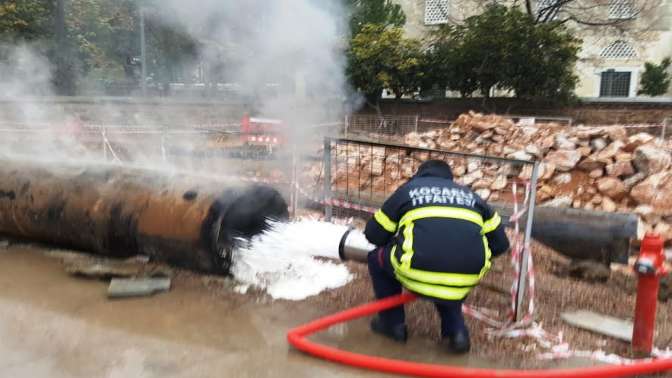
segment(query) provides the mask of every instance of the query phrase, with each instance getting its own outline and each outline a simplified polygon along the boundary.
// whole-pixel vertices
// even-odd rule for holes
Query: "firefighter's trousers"
[[[379,299],[399,294],[402,292],[402,286],[395,277],[393,268],[390,261],[389,250],[382,248],[378,248],[368,254],[368,266],[375,295]],[[464,331],[468,336],[468,331],[464,321],[462,310],[462,301],[449,301],[430,298],[425,298],[433,301],[441,319],[441,338],[452,337],[459,331]],[[380,312],[381,320],[389,326],[405,323],[405,314],[403,306],[402,306]]]

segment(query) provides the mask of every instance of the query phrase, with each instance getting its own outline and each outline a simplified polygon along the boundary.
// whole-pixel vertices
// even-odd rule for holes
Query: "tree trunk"
[[[66,34],[65,15],[65,0],[56,0],[55,18],[54,22],[55,44],[54,56],[56,68],[54,78],[54,84],[58,93],[64,95],[74,95],[74,71],[70,61],[68,43]]]

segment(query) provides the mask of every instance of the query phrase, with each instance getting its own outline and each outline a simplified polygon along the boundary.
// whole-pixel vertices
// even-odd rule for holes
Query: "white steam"
[[[3,59],[0,60],[0,100],[4,100],[34,96],[52,95],[51,80],[51,66],[47,58],[36,50],[27,45],[19,45],[17,46],[0,46],[0,55]],[[35,114],[26,114],[27,117]]]
[[[38,160],[89,160],[96,156],[90,153],[73,137],[72,131],[76,124],[72,114],[65,112],[57,102],[45,107],[44,97],[53,96],[52,77],[53,68],[46,56],[38,48],[25,44],[18,45],[0,45],[0,97],[0,157],[26,156]]]
[[[231,1],[209,0],[199,1],[198,6],[179,0],[169,0],[164,2],[166,6],[164,14],[171,14],[170,19],[179,21],[200,42],[202,63],[209,67],[216,67],[218,76],[250,93],[257,102],[257,113],[282,119],[299,131],[315,124],[342,119],[340,104],[346,97],[347,87],[344,71],[344,10],[330,2],[315,0],[265,0]]]
[[[148,19],[185,31],[198,43],[198,58],[187,68],[194,72],[201,67],[227,88],[240,88],[236,94],[252,102],[251,108],[242,105],[219,112],[214,123],[232,124],[228,129],[236,129],[243,111],[250,111],[253,115],[283,120],[291,129],[293,140],[299,146],[306,146],[307,139],[319,142],[320,137],[337,129],[344,111],[343,104],[349,93],[344,72],[345,11],[336,2],[316,0],[250,0],[242,1],[202,0],[194,3],[181,0],[164,0],[148,6],[146,13]],[[144,100],[115,101],[109,102],[79,104],[68,98],[55,99],[52,85],[54,68],[45,56],[29,46],[0,46],[0,130],[19,129],[12,132],[0,131],[0,157],[20,156],[53,161],[64,160],[98,164],[102,161],[136,165],[162,169],[225,173],[231,169],[220,162],[203,160],[203,153],[210,141],[209,135],[195,133],[173,134],[169,135],[113,132],[133,128],[161,130],[170,127],[183,130],[193,129],[194,125],[203,123],[203,111],[172,112],[169,105],[138,104]],[[171,145],[180,149],[180,156],[171,156]],[[331,128],[313,128],[324,123],[332,124]],[[100,128],[110,126],[104,138]]]

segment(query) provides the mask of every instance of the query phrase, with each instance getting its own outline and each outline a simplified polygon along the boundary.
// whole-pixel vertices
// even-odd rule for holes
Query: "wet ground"
[[[205,377],[224,376],[247,377],[374,377],[387,376],[326,362],[306,355],[291,348],[285,339],[287,329],[367,300],[369,289],[359,267],[354,268],[357,279],[344,288],[301,302],[273,301],[260,293],[245,295],[239,294],[230,280],[203,276],[183,271],[176,271],[170,292],[144,298],[113,300],[106,299],[107,282],[73,277],[66,272],[60,258],[47,253],[49,247],[29,244],[13,244],[6,249],[0,248],[0,377]],[[454,357],[439,349],[422,322],[413,324],[419,313],[412,308],[410,312],[411,340],[404,346],[370,333],[367,318],[337,326],[313,337],[318,341],[351,351],[387,357],[434,363],[475,367],[510,367],[524,366],[504,341],[484,340],[478,335],[482,326],[471,323],[476,343],[474,352],[465,357]],[[535,363],[535,367],[576,367],[594,364],[583,359],[559,362]],[[502,348],[509,357],[501,359],[502,353],[490,353],[491,347]]]
[[[145,298],[118,300],[108,300],[105,295],[108,282],[73,277],[67,274],[58,258],[45,256],[45,247],[30,245],[13,245],[0,251],[0,377],[202,377],[225,376],[248,377],[374,377],[379,375],[318,360],[293,350],[286,342],[285,335],[288,329],[328,313],[307,302],[270,301],[262,296],[245,296],[226,291],[225,283],[214,289],[203,278],[187,273],[177,274],[170,292]],[[468,357],[454,358],[437,349],[431,340],[417,338],[404,347],[370,334],[367,329],[366,320],[332,328],[315,338],[321,341],[347,349],[393,357],[414,358],[428,362],[490,366],[489,362]]]
[[[205,286],[177,278],[170,292],[146,298],[111,301],[105,298],[106,282],[80,279],[67,275],[57,259],[46,257],[36,247],[14,246],[0,252],[0,377],[202,377],[226,376],[249,377],[350,377],[375,375],[318,361],[291,349],[285,339],[285,332],[293,326],[311,319],[320,314],[308,308],[299,308],[286,302],[260,303],[253,301],[226,301],[211,294]]]

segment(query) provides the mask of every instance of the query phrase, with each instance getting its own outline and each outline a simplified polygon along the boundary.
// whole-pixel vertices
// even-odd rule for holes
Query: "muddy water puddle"
[[[203,377],[362,377],[387,376],[325,362],[305,355],[292,349],[285,340],[287,329],[325,314],[325,310],[314,308],[303,302],[270,301],[264,297],[238,295],[230,288],[213,289],[203,284],[200,277],[188,274],[176,276],[170,292],[145,298],[120,300],[108,300],[105,296],[107,283],[103,281],[80,279],[68,275],[58,259],[46,256],[44,246],[14,245],[0,252],[0,377]],[[441,351],[429,340],[411,339],[405,347],[370,334],[366,318],[348,324],[334,327],[312,338],[319,341],[352,351],[427,362],[466,365],[477,367],[495,367],[494,363],[469,357],[451,357]]]

